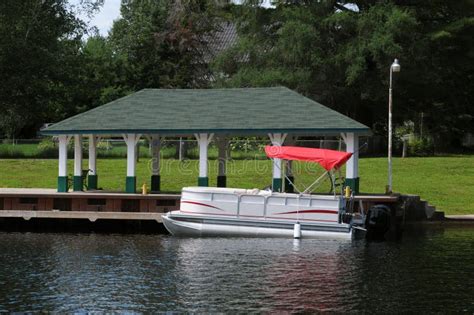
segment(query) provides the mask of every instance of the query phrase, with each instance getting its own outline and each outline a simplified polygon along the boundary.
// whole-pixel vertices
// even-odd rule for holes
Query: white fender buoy
[[[294,238],[296,239],[300,239],[301,237],[301,226],[299,222],[298,222],[294,224]]]

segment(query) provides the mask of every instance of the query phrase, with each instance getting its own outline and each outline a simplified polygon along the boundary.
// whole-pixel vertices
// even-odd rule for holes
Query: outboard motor
[[[391,210],[388,206],[384,205],[375,205],[368,210],[366,217],[365,224],[365,228],[367,229],[366,238],[370,240],[385,240],[385,234],[389,231],[391,222]]]

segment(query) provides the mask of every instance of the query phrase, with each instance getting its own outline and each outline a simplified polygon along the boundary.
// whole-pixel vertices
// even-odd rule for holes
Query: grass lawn
[[[394,191],[403,193],[416,194],[448,214],[474,214],[474,156],[460,156],[394,159]],[[51,159],[1,159],[0,164],[0,187],[49,188],[56,188],[57,174],[57,160]],[[271,162],[267,160],[233,160],[228,163],[228,187],[261,188],[268,186],[271,182]],[[178,191],[184,186],[197,185],[198,161],[192,160],[181,162],[170,159],[164,159],[161,166],[162,190],[167,191]],[[385,158],[362,158],[360,162],[361,192],[369,192],[380,193],[384,192],[387,175],[387,162]],[[98,159],[99,186],[108,190],[123,190],[125,185],[126,163],[125,159]],[[300,188],[311,183],[313,178],[322,173],[320,168],[308,163],[294,163],[296,185]],[[149,183],[150,169],[149,159],[142,158],[137,165],[137,186],[141,186],[144,182]],[[216,186],[217,161],[213,160],[209,164],[211,186]],[[329,186],[326,182],[319,190],[324,192]],[[73,168],[71,159],[67,170],[71,173]],[[84,161],[84,168],[87,168],[87,161]]]

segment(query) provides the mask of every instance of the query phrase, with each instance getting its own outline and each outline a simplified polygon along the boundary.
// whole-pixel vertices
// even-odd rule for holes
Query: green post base
[[[160,175],[152,175],[151,178],[151,191],[155,192],[159,192],[161,189],[161,179]]]
[[[224,175],[220,176],[217,176],[217,187],[226,187],[226,176]]]
[[[294,177],[292,176],[287,176],[289,177],[285,177],[285,192],[290,193],[294,193],[294,188],[290,181],[294,184]]]
[[[346,178],[345,181],[345,186],[349,186],[354,193],[354,194],[358,194],[359,192],[359,179],[361,178],[357,177],[359,178]]]
[[[209,181],[208,177],[198,177],[198,186],[206,187],[209,186]]]
[[[58,178],[58,182],[57,191],[60,192],[68,192],[69,189],[68,184],[68,176],[59,176]]]
[[[126,179],[126,193],[136,193],[136,177],[134,176],[127,176]]]
[[[98,187],[98,175],[88,175],[88,185],[87,185],[89,190],[96,190]]]
[[[273,178],[272,191],[275,192],[281,192],[282,186],[282,179],[280,178]]]
[[[83,189],[83,177],[81,176],[74,176],[73,179],[73,191],[82,191]]]

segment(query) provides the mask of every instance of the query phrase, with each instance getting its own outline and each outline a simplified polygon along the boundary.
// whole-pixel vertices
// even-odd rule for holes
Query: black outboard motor
[[[366,238],[369,240],[385,240],[385,234],[389,231],[391,222],[391,210],[388,206],[384,205],[375,205],[368,210],[366,217],[365,224],[365,228],[367,229]]]

